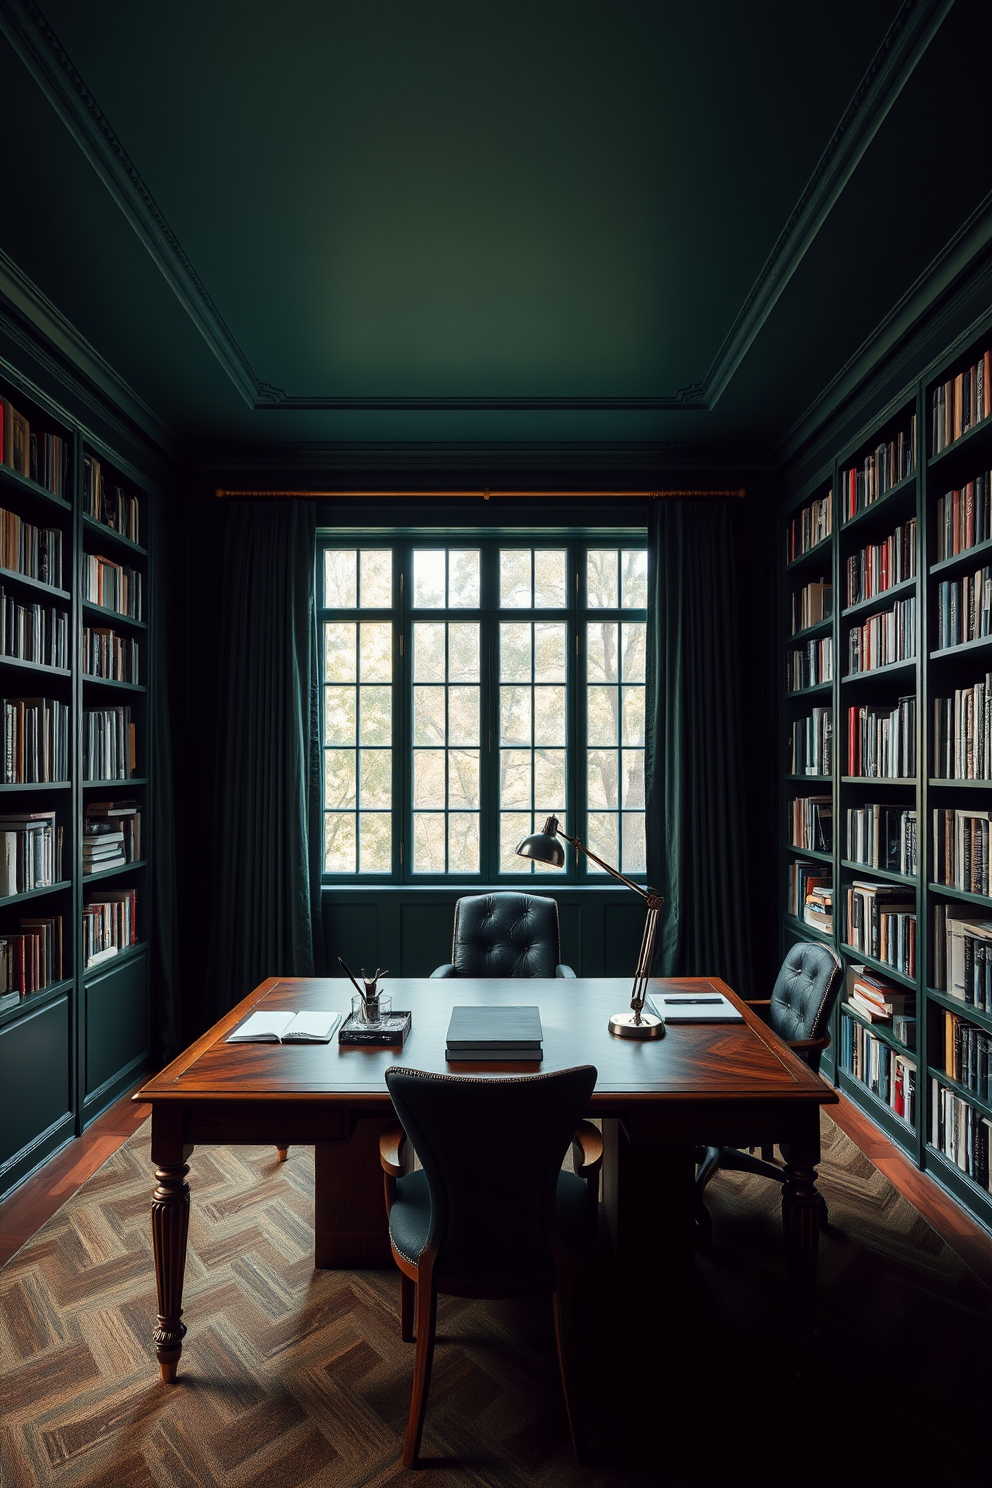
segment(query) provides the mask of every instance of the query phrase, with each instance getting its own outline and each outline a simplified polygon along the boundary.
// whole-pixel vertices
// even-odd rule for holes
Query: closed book
[[[876,1005],[863,1000],[852,992],[849,996],[848,1001],[851,1008],[861,1016],[871,1022],[889,1022],[891,1018],[890,1014],[884,1012]]]
[[[504,1062],[508,1061],[525,1062],[540,1062],[544,1056],[542,1046],[523,1048],[517,1045],[484,1044],[475,1047],[471,1046],[446,1047],[445,1057],[448,1062]]]
[[[494,1047],[532,1052],[541,1050],[543,1035],[539,1008],[535,1006],[453,1006],[446,1041],[449,1050],[467,1048],[475,1050]]]

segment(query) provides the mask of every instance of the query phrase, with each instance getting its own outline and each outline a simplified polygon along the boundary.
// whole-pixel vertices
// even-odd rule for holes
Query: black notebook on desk
[[[449,1062],[468,1061],[540,1061],[543,1056],[543,1033],[538,1006],[454,1006],[452,1010],[446,1041],[446,1058]]]

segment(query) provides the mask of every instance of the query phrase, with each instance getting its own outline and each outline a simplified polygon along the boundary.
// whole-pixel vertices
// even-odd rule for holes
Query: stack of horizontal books
[[[543,1057],[543,1034],[539,1008],[535,1006],[454,1006],[452,1010],[446,1041],[446,1059],[450,1062],[504,1062],[509,1061],[540,1062]]]

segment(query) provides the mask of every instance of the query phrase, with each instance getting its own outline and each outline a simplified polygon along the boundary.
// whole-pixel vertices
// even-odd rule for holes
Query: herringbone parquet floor
[[[727,1174],[710,1187],[716,1243],[694,1280],[656,1275],[645,1236],[643,1278],[617,1278],[605,1257],[589,1276],[580,1305],[583,1407],[596,1465],[580,1470],[571,1458],[545,1306],[443,1300],[419,1483],[504,1488],[638,1488],[648,1485],[876,1483],[882,1474],[919,1477],[932,1463],[961,1477],[983,1427],[992,1296],[835,1126],[825,1119],[822,1182],[833,1220],[821,1243],[820,1336],[813,1350],[798,1352],[788,1339],[776,1191],[763,1181]],[[150,1340],[155,1304],[148,1211],[151,1180],[147,1126],[128,1141],[0,1272],[0,1488],[360,1488],[408,1478],[398,1461],[409,1396],[412,1349],[398,1340],[396,1276],[391,1272],[318,1272],[312,1267],[312,1152],[296,1148],[281,1166],[271,1148],[207,1149],[193,1153],[190,1178],[193,1200],[185,1299],[189,1332],[176,1386],[161,1384]]]

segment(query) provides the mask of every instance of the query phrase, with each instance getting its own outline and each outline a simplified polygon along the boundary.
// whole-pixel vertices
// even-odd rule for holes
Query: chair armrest
[[[584,1120],[577,1127],[573,1140],[573,1163],[576,1174],[582,1178],[588,1178],[597,1174],[602,1164],[604,1148],[602,1134],[591,1122]]]
[[[831,1037],[829,1033],[819,1038],[802,1040],[786,1040],[790,1048],[795,1052],[825,1050],[831,1042]]]
[[[384,1173],[391,1178],[396,1179],[404,1175],[403,1156],[403,1149],[407,1139],[405,1131],[399,1123],[391,1123],[380,1133],[379,1146],[380,1162]]]
[[[745,1001],[745,1006],[754,1011],[764,1021],[766,1021],[771,1004],[771,999],[749,999]]]
[[[560,979],[576,979],[576,975],[573,969],[563,963],[556,966],[556,977]]]
[[[430,979],[451,978],[456,976],[456,971],[453,963],[445,963],[434,970],[431,974]]]

